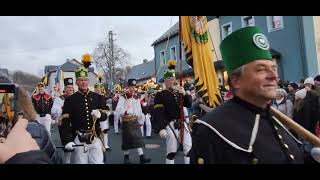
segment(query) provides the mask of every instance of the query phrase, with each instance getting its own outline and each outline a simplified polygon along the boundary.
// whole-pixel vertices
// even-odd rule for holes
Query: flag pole
[[[182,88],[182,38],[181,34],[182,35],[181,31],[182,27],[181,22],[181,16],[179,16],[179,62],[180,60],[179,67],[179,75],[180,85]],[[183,103],[183,96],[179,96],[179,102],[180,108],[179,106],[180,112],[180,145],[183,146],[184,134],[184,120]]]

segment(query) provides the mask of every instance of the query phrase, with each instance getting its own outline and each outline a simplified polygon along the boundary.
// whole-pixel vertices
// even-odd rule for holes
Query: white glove
[[[103,142],[104,141],[103,143],[105,148],[110,148],[108,144],[108,134],[104,134],[103,136],[104,136]]]
[[[147,103],[145,102],[141,105],[146,106],[147,106]]]
[[[45,117],[46,119],[50,119],[50,121],[52,116],[50,114],[46,114]]]
[[[318,147],[314,147],[316,148],[312,148],[310,153],[314,160],[318,162],[319,164],[320,162],[320,148]]]
[[[168,134],[166,130],[164,129],[162,129],[159,133],[160,137],[164,139],[166,138]]]
[[[75,150],[74,149],[73,145],[74,146],[77,145],[73,142],[68,142],[70,143],[66,144],[65,149],[69,151]]]
[[[100,118],[101,116],[101,115],[100,111],[96,110],[92,110],[91,115],[95,118]]]
[[[103,131],[104,130],[109,129],[108,122],[106,119],[105,121],[101,121],[99,122],[101,130]]]

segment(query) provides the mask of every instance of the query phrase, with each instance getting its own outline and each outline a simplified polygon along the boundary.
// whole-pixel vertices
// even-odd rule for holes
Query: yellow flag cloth
[[[181,36],[185,51],[186,59],[188,64],[193,67],[195,78],[195,82],[196,92],[206,101],[209,106],[214,107],[218,106],[221,101],[221,96],[219,90],[218,78],[213,64],[214,60],[211,41],[208,29],[208,26],[206,16],[181,16]]]

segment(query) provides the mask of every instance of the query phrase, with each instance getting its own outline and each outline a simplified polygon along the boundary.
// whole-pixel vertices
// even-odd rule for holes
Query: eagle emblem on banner
[[[195,39],[197,43],[206,44],[208,41],[208,29],[207,20],[206,16],[190,16],[190,23],[192,39],[193,38]]]

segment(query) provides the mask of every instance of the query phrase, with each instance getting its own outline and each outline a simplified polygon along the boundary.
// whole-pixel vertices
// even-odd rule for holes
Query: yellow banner
[[[184,46],[187,63],[193,67],[195,78],[195,84],[197,93],[201,95],[210,107],[215,107],[219,105],[221,100],[221,96],[219,90],[218,78],[213,64],[215,60],[212,51],[212,46],[210,37],[208,27],[206,16],[181,16],[181,36]]]

